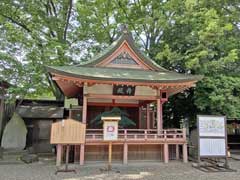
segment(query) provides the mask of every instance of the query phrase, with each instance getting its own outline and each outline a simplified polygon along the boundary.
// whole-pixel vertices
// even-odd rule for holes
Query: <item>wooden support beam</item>
[[[112,142],[109,142],[109,146],[108,155],[108,170],[111,170],[112,168]]]
[[[141,117],[142,119],[141,115],[142,117],[141,109],[142,107],[140,105],[139,110],[139,129],[141,129],[142,128],[141,123]]]
[[[163,124],[162,113],[162,103],[160,99],[157,99],[157,130],[159,134],[160,132],[163,128]]]
[[[87,98],[85,95],[83,98],[83,104],[82,117],[82,123],[86,123],[87,115]]]
[[[179,160],[179,146],[180,145],[176,144],[176,160]]]
[[[86,145],[82,144],[80,146],[80,165],[84,165],[84,156],[85,150],[85,146]]]
[[[62,151],[63,147],[61,144],[58,144],[57,147],[57,153],[56,162],[56,166],[61,166],[62,155]]]
[[[92,102],[88,102],[88,106],[100,106],[104,107],[108,106],[113,107],[139,107],[139,105],[137,104],[123,103],[114,103],[116,102],[112,103],[106,103]]]
[[[186,163],[188,162],[188,154],[187,145],[185,142],[182,147],[183,147],[183,162]]]
[[[163,102],[161,102],[161,90],[159,89],[157,89],[157,98],[158,96],[157,103],[157,130],[159,134],[160,132],[163,128],[163,117],[162,112],[163,114],[162,110],[162,106]]]
[[[123,147],[124,145],[123,150],[123,164],[127,164],[128,162],[128,145],[129,144],[125,143],[124,143]]]
[[[83,103],[82,118],[82,123],[85,123],[86,125],[87,115],[87,98],[86,96],[88,88],[88,84],[86,83],[84,83],[83,92]],[[85,148],[85,144],[81,144],[80,149],[80,165],[84,165],[84,160]]]
[[[167,143],[164,143],[164,163],[168,163],[169,159],[169,147]]]
[[[142,100],[155,100],[160,97],[154,96],[145,96],[141,95],[129,96],[121,96],[115,95],[99,94],[86,94],[87,98],[98,98],[102,99],[100,98],[107,99],[127,99]]]
[[[146,117],[147,125],[147,129],[150,129],[150,104],[147,104],[146,109]]]

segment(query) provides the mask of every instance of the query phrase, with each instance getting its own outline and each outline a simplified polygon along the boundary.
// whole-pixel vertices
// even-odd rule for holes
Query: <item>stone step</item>
[[[28,151],[17,151],[13,150],[15,151],[4,151],[2,155],[2,160],[7,161],[17,161],[19,160],[20,162],[20,157],[28,153],[26,152]]]
[[[28,151],[26,150],[18,150],[10,149],[8,150],[3,150],[2,155],[5,156],[23,155],[28,153]]]
[[[2,151],[1,154],[0,164],[21,164],[23,163],[20,158],[21,158],[22,155],[27,154],[27,151],[25,150],[7,149],[9,150],[3,149],[0,150]]]
[[[24,162],[20,160],[0,160],[0,165],[7,165],[14,164],[15,165],[20,164],[24,164]]]
[[[12,155],[10,156],[9,154],[8,156],[4,156],[3,155],[2,160],[19,160],[22,155]]]
[[[40,162],[51,163],[55,163],[56,161],[56,157],[54,153],[38,153],[39,159]]]

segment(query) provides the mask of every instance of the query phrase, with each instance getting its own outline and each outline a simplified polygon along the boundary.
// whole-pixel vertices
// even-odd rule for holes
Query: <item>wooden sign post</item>
[[[84,124],[78,121],[71,119],[67,119],[57,122],[53,123],[51,129],[51,134],[50,143],[52,144],[56,144],[58,148],[57,149],[57,163],[56,161],[57,166],[60,166],[61,162],[61,154],[62,148],[65,144],[66,148],[66,156],[65,169],[63,170],[57,170],[56,173],[61,172],[75,172],[75,170],[68,169],[69,153],[70,144],[71,145],[82,144],[86,143],[85,142],[86,124]]]
[[[103,123],[104,142],[105,141],[109,142],[109,146],[108,161],[108,170],[111,170],[112,168],[112,142],[118,140],[118,123],[121,119],[121,117],[119,116],[112,116],[110,117],[102,117]]]

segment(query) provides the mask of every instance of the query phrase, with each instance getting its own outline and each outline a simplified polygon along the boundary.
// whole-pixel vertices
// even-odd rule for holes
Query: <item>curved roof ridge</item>
[[[115,41],[107,48],[102,52],[101,52],[95,56],[91,59],[87,61],[81,63],[75,66],[78,66],[76,67],[83,66],[93,66],[99,63],[105,59],[113,53],[124,41],[125,39],[129,45],[136,54],[140,59],[142,61],[156,71],[169,71],[159,65],[153,60],[141,51],[140,51],[135,44],[134,40],[131,33],[127,29],[123,29],[122,32],[121,36]]]

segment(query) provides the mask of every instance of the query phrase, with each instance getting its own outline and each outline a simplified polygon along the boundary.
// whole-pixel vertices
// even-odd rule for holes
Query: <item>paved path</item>
[[[90,164],[83,167],[77,165],[71,166],[76,168],[77,173],[60,173],[56,176],[54,173],[56,169],[54,165],[39,163],[30,164],[12,165],[0,165],[0,180],[106,180],[117,179],[121,180],[125,179],[136,180],[136,179],[157,180],[240,180],[240,161],[231,161],[230,164],[231,168],[239,171],[235,172],[205,173],[191,167],[191,163],[185,164],[178,162],[170,162],[169,164],[157,163],[131,163],[127,166],[120,165],[116,165],[112,166],[117,170],[109,173],[99,170],[105,165],[98,165]]]

